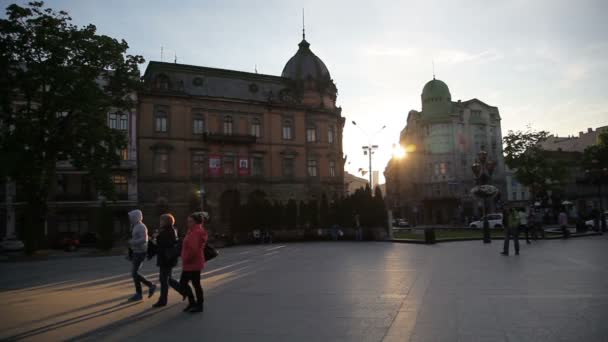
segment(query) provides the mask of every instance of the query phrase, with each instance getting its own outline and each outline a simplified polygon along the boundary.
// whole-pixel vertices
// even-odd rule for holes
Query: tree
[[[319,210],[320,222],[322,227],[329,227],[332,223],[330,218],[329,205],[326,194],[324,193],[323,192],[321,199],[320,207]]]
[[[598,140],[597,144],[588,147],[584,150],[583,157],[583,167],[588,170],[595,169],[603,169],[608,168],[608,131],[604,131],[598,135]]]
[[[143,63],[143,57],[126,54],[128,43],[103,35],[97,35],[95,25],[80,27],[71,24],[71,19],[65,11],[57,12],[44,6],[43,2],[31,2],[27,8],[14,4],[6,8],[6,19],[0,19],[0,104],[0,176],[12,178],[20,187],[27,202],[28,217],[23,236],[27,252],[33,252],[41,238],[47,213],[47,200],[50,186],[54,182],[56,163],[63,160],[70,161],[75,167],[88,171],[98,190],[112,199],[113,187],[109,176],[112,167],[119,163],[118,150],[125,147],[126,141],[122,133],[110,129],[106,123],[108,111],[129,111],[134,107],[133,94],[139,83],[138,64]]]
[[[374,225],[378,226],[385,227],[387,223],[387,219],[386,206],[383,197],[382,193],[379,187],[376,187],[374,190],[373,204],[374,216]]]
[[[298,214],[297,203],[294,199],[290,199],[287,203],[285,210],[285,221],[284,223],[286,224],[288,229],[292,230],[296,228],[297,224]]]
[[[560,189],[560,185],[567,175],[567,169],[563,162],[550,157],[548,151],[543,150],[540,144],[547,138],[548,134],[546,131],[534,131],[530,129],[526,131],[509,131],[508,135],[504,137],[504,145],[505,161],[508,167],[514,171],[515,178],[523,185],[529,187],[536,200],[544,200],[548,198],[549,191],[556,191]]]

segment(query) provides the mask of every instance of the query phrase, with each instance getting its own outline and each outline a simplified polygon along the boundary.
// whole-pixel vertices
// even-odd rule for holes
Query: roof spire
[[[305,15],[304,8],[302,8],[302,32],[303,40],[305,40]]]
[[[435,72],[434,59],[432,62],[433,76],[433,80],[435,80]]]

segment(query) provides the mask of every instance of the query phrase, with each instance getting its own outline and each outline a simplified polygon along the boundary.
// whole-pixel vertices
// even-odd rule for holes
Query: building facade
[[[138,130],[139,200],[145,216],[155,216],[166,211],[172,211],[180,221],[190,212],[200,208],[201,188],[203,192],[205,210],[210,212],[212,219],[209,227],[217,232],[229,232],[233,227],[239,206],[245,203],[253,196],[262,196],[271,201],[285,202],[291,199],[298,201],[320,199],[323,194],[330,198],[344,194],[344,162],[342,150],[342,133],[344,122],[340,108],[336,106],[337,90],[324,63],[310,49],[310,44],[303,38],[296,53],[286,64],[280,77],[276,76],[171,63],[150,62],[144,74],[144,90],[140,93]]]
[[[599,134],[608,130],[608,126],[603,126],[593,130],[593,128],[588,128],[586,132],[580,131],[577,136],[573,135],[565,137],[560,137],[557,135],[551,135],[547,137],[547,139],[540,144],[543,150],[552,151],[577,152],[584,152],[585,149],[598,143]]]
[[[448,86],[442,81],[434,79],[425,84],[421,97],[422,111],[409,111],[406,127],[401,132],[400,143],[407,153],[405,158],[392,158],[385,169],[386,185],[386,201],[396,217],[406,218],[417,224],[454,224],[482,214],[482,206],[479,200],[469,193],[475,182],[471,166],[475,161],[479,152],[483,149],[488,153],[488,157],[497,163],[491,183],[499,188],[501,196],[498,200],[506,200],[505,191],[505,176],[502,143],[501,120],[498,108],[487,104],[477,99],[453,102]],[[494,209],[494,203],[490,203],[489,211]]]
[[[105,200],[100,196],[87,171],[75,168],[70,161],[61,161],[56,163],[56,170],[55,181],[49,189],[47,222],[44,231],[47,243],[51,244],[61,233],[71,233],[86,240],[88,235],[91,239],[98,233],[99,210],[104,202],[109,207],[113,217],[113,229],[116,236],[127,236],[130,228],[127,215],[128,211],[136,208],[138,202],[137,193],[137,148],[136,129],[137,117],[136,108],[127,112],[121,111],[112,111],[107,114],[107,124],[112,128],[124,133],[127,140],[126,148],[118,152],[121,157],[120,164],[113,168],[111,176],[115,186],[116,200]],[[19,185],[7,179],[0,188],[0,238],[8,238],[18,236],[19,232],[25,221],[25,201],[19,190]],[[136,101],[136,95],[132,94],[133,100]]]

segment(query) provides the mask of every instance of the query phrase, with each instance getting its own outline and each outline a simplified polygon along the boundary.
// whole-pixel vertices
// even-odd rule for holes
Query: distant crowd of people
[[[131,272],[135,288],[135,294],[128,299],[133,302],[143,300],[142,283],[148,288],[148,299],[155,295],[157,286],[140,274],[140,270],[145,260],[156,255],[156,263],[159,268],[160,296],[153,307],[157,308],[167,306],[169,286],[182,296],[182,300],[188,300],[188,304],[183,311],[193,313],[202,312],[204,300],[201,282],[201,272],[205,266],[205,259],[204,250],[208,240],[208,234],[204,226],[205,216],[203,212],[194,213],[188,216],[186,222],[188,230],[181,242],[175,225],[175,217],[171,214],[164,214],[160,216],[160,228],[156,235],[151,237],[147,228],[143,221],[143,213],[139,210],[134,210],[128,213],[132,229],[131,239],[129,241],[129,258],[132,264]],[[179,282],[172,277],[173,270],[178,264],[180,257],[182,261],[182,270]]]
[[[545,239],[545,232],[543,228],[543,223],[544,219],[542,211],[537,208],[533,208],[528,212],[523,208],[518,208],[512,207],[503,209],[502,218],[503,220],[502,225],[504,229],[504,241],[502,254],[508,257],[510,241],[513,240],[515,254],[519,255],[520,250],[519,239],[520,232],[524,232],[527,245],[531,243],[530,237],[536,241],[539,237]],[[566,212],[566,208],[562,207],[558,216],[558,224],[564,238],[570,238],[570,231],[568,228],[568,216]]]

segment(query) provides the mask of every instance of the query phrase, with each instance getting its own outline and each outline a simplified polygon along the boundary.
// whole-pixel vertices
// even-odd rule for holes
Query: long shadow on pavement
[[[7,337],[4,341],[17,341],[23,339],[28,338],[54,330],[86,321],[92,319],[107,315],[139,304],[138,302],[123,302],[116,305],[106,308],[57,322],[21,333]]]

